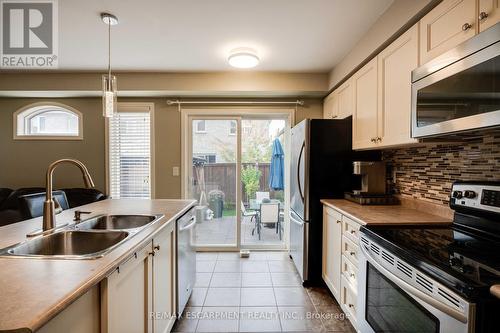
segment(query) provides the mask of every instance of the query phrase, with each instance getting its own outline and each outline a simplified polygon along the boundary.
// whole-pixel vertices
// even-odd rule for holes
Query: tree
[[[261,171],[259,170],[255,167],[251,166],[247,166],[242,169],[241,176],[248,198],[252,198],[255,194],[260,188],[260,185]]]

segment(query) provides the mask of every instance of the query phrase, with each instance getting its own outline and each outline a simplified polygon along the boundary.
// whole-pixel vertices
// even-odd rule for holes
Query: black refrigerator
[[[290,202],[290,255],[304,284],[321,284],[322,258],[322,206],[320,199],[343,198],[345,192],[358,187],[357,180],[353,175],[353,167],[352,162],[356,160],[380,160],[380,151],[372,151],[356,152],[352,150],[352,116],[344,119],[305,119],[291,129]]]

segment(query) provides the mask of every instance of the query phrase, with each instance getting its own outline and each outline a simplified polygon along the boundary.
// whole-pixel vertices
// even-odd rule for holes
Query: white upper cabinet
[[[389,146],[419,142],[411,137],[411,72],[419,66],[418,57],[418,23],[407,31],[378,55],[378,136],[377,134],[379,146]]]
[[[476,10],[476,0],[444,0],[420,20],[420,34],[421,38],[420,47],[420,60],[422,64],[449,50],[473,36],[478,32]]]
[[[323,110],[323,119],[335,119],[337,118],[342,119],[352,115],[353,103],[353,94],[352,79],[349,79],[324,99]]]
[[[342,119],[351,116],[353,112],[353,90],[352,81],[353,80],[349,79],[339,87],[336,91],[337,92],[338,106],[337,113],[338,111],[338,118]]]
[[[338,117],[338,95],[336,91],[335,91],[331,93],[324,99],[323,104],[323,118],[326,119],[334,119]]]
[[[352,80],[354,95],[353,124],[353,149],[363,149],[376,147],[377,139],[377,107],[378,103],[377,88],[378,73],[377,72],[377,58],[374,58],[357,72],[354,75]]]
[[[479,0],[479,9],[478,14],[479,28],[480,32],[481,32],[492,26],[500,21],[500,0]]]

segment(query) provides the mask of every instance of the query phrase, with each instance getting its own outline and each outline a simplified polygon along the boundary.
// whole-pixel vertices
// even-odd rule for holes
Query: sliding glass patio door
[[[236,116],[195,114],[186,116],[187,135],[183,135],[187,145],[187,156],[184,160],[187,179],[184,188],[185,197],[197,200],[196,212],[197,222],[193,240],[198,250],[280,249],[285,249],[288,232],[286,211],[288,207],[287,200],[285,154],[290,125],[288,115],[248,114],[240,114]]]
[[[198,200],[198,204],[196,208],[197,223],[194,240],[197,247],[212,247],[239,248],[239,212],[240,192],[239,188],[240,176],[240,164],[239,131],[241,119],[236,117],[229,118],[225,117],[189,117],[190,137],[190,171],[189,197]]]

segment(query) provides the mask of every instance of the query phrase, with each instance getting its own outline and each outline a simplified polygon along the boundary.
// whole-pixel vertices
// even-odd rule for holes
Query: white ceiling
[[[104,70],[107,65],[107,27],[100,19],[100,12],[107,11],[116,15],[121,23],[112,28],[112,66],[114,70],[127,71],[220,71],[233,70],[226,62],[229,51],[236,47],[252,47],[258,51],[261,62],[255,71],[324,72],[330,70],[341,60],[394,0],[140,0],[59,0],[59,70]]]

